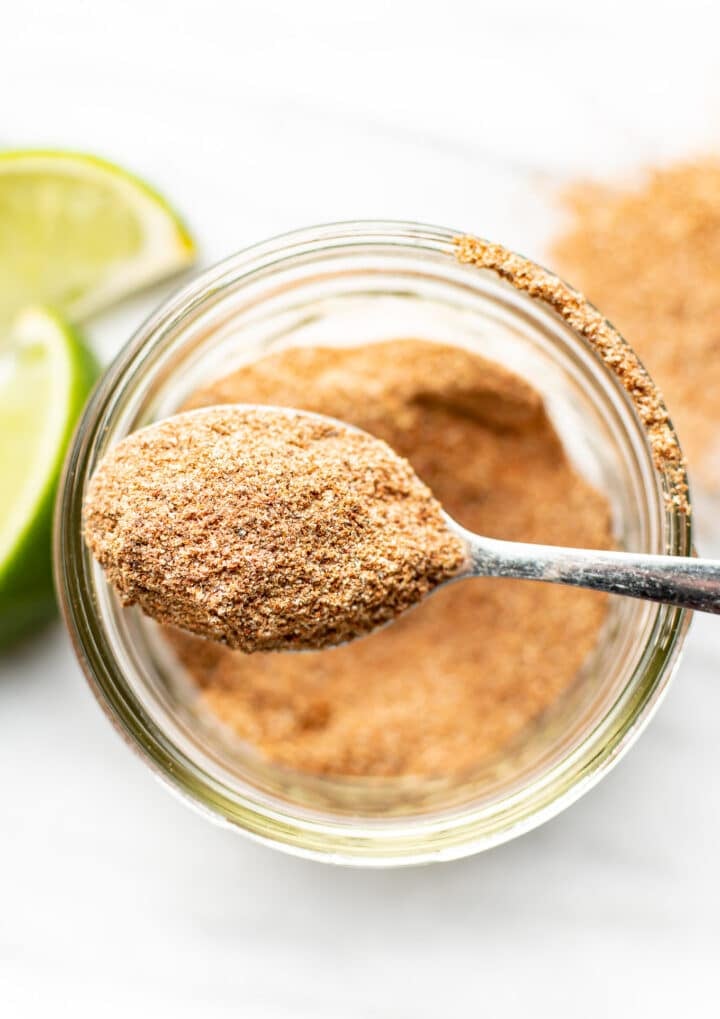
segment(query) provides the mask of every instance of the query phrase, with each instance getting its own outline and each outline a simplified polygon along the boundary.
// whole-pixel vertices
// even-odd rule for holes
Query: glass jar
[[[290,852],[335,862],[385,866],[461,857],[507,840],[553,816],[597,782],[636,738],[657,705],[678,660],[689,617],[682,610],[613,598],[601,638],[568,695],[505,756],[475,775],[445,780],[330,778],[300,774],[266,761],[207,717],[191,685],[170,658],[154,626],[135,610],[123,609],[81,540],[81,507],[86,484],[101,456],[127,433],[174,412],[197,386],[283,344],[363,342],[409,336],[462,345],[511,368],[538,388],[574,466],[610,499],[617,546],[637,551],[687,555],[692,551],[690,519],[666,507],[667,480],[654,469],[646,436],[633,407],[614,376],[564,320],[488,272],[460,264],[454,259],[453,231],[413,224],[361,222],[327,226],[293,233],[250,248],[207,271],[175,295],[147,321],[109,367],[85,411],[68,457],[57,510],[55,547],[57,586],[67,626],[92,690],[119,731],[166,783],[209,817]]]

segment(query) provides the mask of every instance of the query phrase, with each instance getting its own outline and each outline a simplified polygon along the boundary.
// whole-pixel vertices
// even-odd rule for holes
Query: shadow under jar
[[[218,723],[170,653],[158,628],[134,609],[123,609],[82,541],[81,512],[86,483],[105,452],[126,435],[177,410],[200,385],[288,344],[361,344],[407,336],[459,345],[508,367],[536,388],[575,469],[609,499],[616,546],[634,551],[688,555],[692,549],[690,519],[667,507],[664,496],[669,481],[654,469],[646,435],[632,405],[613,374],[561,318],[491,274],[455,261],[452,231],[415,224],[360,222],[325,226],[287,235],[248,249],[206,272],[170,299],[144,325],[108,369],[85,411],[68,458],[56,513],[56,580],[65,620],[92,690],[117,728],[162,779],[207,816],[288,851],[329,861],[370,866],[388,866],[461,857],[508,840],[559,812],[598,780],[638,735],[666,687],[677,660],[690,617],[679,609],[612,598],[600,638],[568,692],[501,755],[473,773],[449,777],[329,777],[305,774],[270,762]]]

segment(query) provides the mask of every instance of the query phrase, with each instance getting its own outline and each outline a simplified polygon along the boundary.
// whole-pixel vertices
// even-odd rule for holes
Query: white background
[[[328,1017],[716,1015],[719,906],[720,641],[716,619],[697,619],[683,664],[667,700],[639,744],[602,785],[558,819],[517,842],[465,862],[401,872],[346,871],[289,858],[209,825],[169,796],[120,742],[90,697],[59,625],[0,661],[0,1015],[27,1016]],[[569,0],[495,2],[289,2],[5,0],[0,21],[0,144],[80,147],[114,158],[155,182],[183,212],[200,240],[204,264],[276,232],[321,221],[368,216],[419,219],[480,232],[540,256],[550,219],[546,198],[557,181],[576,172],[622,172],[652,160],[720,146],[719,8],[715,2],[653,3]],[[93,324],[92,338],[108,357],[167,287]]]

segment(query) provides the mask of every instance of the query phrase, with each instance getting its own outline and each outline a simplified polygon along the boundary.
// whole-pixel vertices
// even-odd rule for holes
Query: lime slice
[[[65,450],[97,371],[94,361],[75,331],[54,313],[40,308],[27,310],[19,316],[6,339],[0,339],[0,646],[6,645],[55,613],[51,563],[51,529],[54,497]]]
[[[180,220],[162,198],[146,184],[112,164],[88,155],[47,151],[16,151],[0,153],[0,326],[6,326],[23,306],[40,304],[53,306],[73,320],[82,319],[130,292],[170,274],[193,262],[196,246]]]

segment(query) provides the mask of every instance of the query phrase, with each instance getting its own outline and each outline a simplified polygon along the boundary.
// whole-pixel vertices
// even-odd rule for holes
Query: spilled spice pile
[[[449,532],[437,502],[409,465],[383,442],[339,423],[298,413],[222,407],[175,416],[130,435],[107,454],[91,480],[84,506],[85,538],[126,605],[137,604],[147,615],[247,652],[323,648],[354,639],[395,618],[461,569],[467,555],[462,541]]]
[[[709,158],[651,171],[636,186],[608,186],[581,182],[567,191],[563,199],[571,218],[568,227],[554,242],[551,257],[559,270],[588,294],[630,342],[664,392],[690,461],[708,487],[718,488],[720,456],[720,158]]]
[[[552,273],[501,246],[470,236],[456,238],[456,256],[460,262],[491,270],[518,289],[545,303],[579,333],[616,376],[629,396],[645,429],[656,469],[667,477],[666,501],[682,513],[689,513],[688,492],[684,458],[669,421],[669,416],[660,393],[635,353],[624,339],[599,311],[590,304],[583,294],[572,288]]]
[[[387,628],[346,646],[301,654],[246,654],[168,627],[168,638],[211,712],[269,759],[308,773],[377,776],[458,774],[483,764],[547,710],[571,685],[597,639],[605,617],[606,598],[593,592],[505,580],[485,579],[450,585]],[[350,348],[291,348],[243,367],[194,394],[189,404],[196,407],[227,403],[269,403],[329,414],[369,431],[405,457],[451,515],[468,528],[493,537],[600,548],[612,545],[608,503],[572,470],[536,391],[500,366],[461,349],[419,340],[400,340]]]

